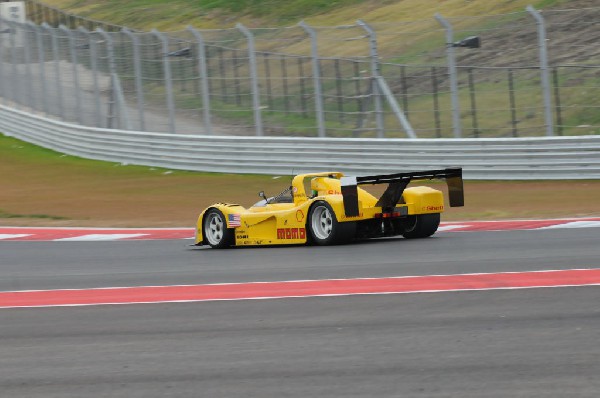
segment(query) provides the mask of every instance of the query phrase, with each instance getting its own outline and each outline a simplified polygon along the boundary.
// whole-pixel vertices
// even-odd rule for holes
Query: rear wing
[[[345,213],[347,217],[359,216],[357,185],[370,184],[389,184],[387,188],[378,201],[376,206],[381,207],[383,212],[387,212],[392,211],[401,198],[405,188],[412,180],[422,180],[445,179],[448,187],[449,203],[451,207],[457,207],[464,206],[464,194],[462,174],[462,168],[457,167],[443,169],[390,174],[358,177],[341,177],[341,184]]]

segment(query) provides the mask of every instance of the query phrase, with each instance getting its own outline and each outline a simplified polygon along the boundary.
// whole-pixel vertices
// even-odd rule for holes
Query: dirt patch
[[[0,218],[0,225],[39,226],[155,227],[191,226],[202,209],[215,202],[226,201],[249,206],[258,200],[257,192],[262,189],[272,193],[278,192],[282,185],[266,180],[259,181],[238,176],[214,176],[174,177],[104,182],[95,179],[92,184],[66,179],[50,188],[46,181],[32,180],[19,184],[18,188],[4,191],[2,201],[3,210],[10,213],[14,218]],[[597,199],[600,195],[600,182],[483,182],[465,181],[466,207],[448,209],[443,216],[443,220],[487,220],[600,216],[600,206]],[[35,219],[26,215],[38,215]]]
[[[291,184],[291,176],[226,175],[176,171],[87,160],[61,154],[0,135],[0,225],[35,226],[157,227],[192,226],[202,209],[216,202],[223,201],[249,206],[259,200],[258,192],[262,190],[272,196]],[[600,180],[587,181],[543,181],[523,182],[465,181],[466,207],[449,209],[443,216],[443,220],[485,220],[600,216]],[[445,190],[445,183],[431,184],[436,188]]]

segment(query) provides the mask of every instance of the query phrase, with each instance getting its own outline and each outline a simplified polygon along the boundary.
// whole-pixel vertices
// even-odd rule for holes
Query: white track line
[[[54,239],[54,241],[107,241],[138,237],[147,235],[149,234],[87,234],[89,235],[84,235],[73,237],[66,238]]]

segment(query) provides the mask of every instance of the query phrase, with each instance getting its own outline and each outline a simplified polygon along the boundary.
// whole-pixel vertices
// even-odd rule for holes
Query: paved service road
[[[14,397],[153,397],[176,396],[236,397],[372,397],[505,397],[509,396],[594,397],[600,396],[600,304],[600,288],[596,286],[533,289],[234,301],[79,307],[0,309],[0,396]],[[186,241],[121,242],[0,242],[0,291],[12,290],[184,284],[398,276],[584,268],[600,268],[600,228],[591,229],[437,234],[435,238],[419,241],[396,239],[373,241],[352,246],[237,249],[221,251],[185,247]]]

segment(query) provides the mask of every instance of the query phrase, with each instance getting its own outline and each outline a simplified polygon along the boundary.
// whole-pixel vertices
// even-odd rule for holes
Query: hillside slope
[[[521,11],[529,4],[541,9],[552,7],[572,8],[579,6],[573,3],[598,3],[593,0],[582,1],[554,0],[488,0],[484,1],[458,0],[340,0],[333,1],[323,0],[201,0],[197,1],[183,0],[44,0],[43,3],[83,16],[140,29],[178,30],[188,25],[192,25],[199,28],[225,28],[234,26],[236,22],[241,22],[250,27],[267,26],[285,26],[295,24],[302,20],[314,25],[329,26],[353,23],[358,19],[375,22],[412,21],[431,18],[437,11],[446,16],[469,16],[491,14],[498,14]]]

